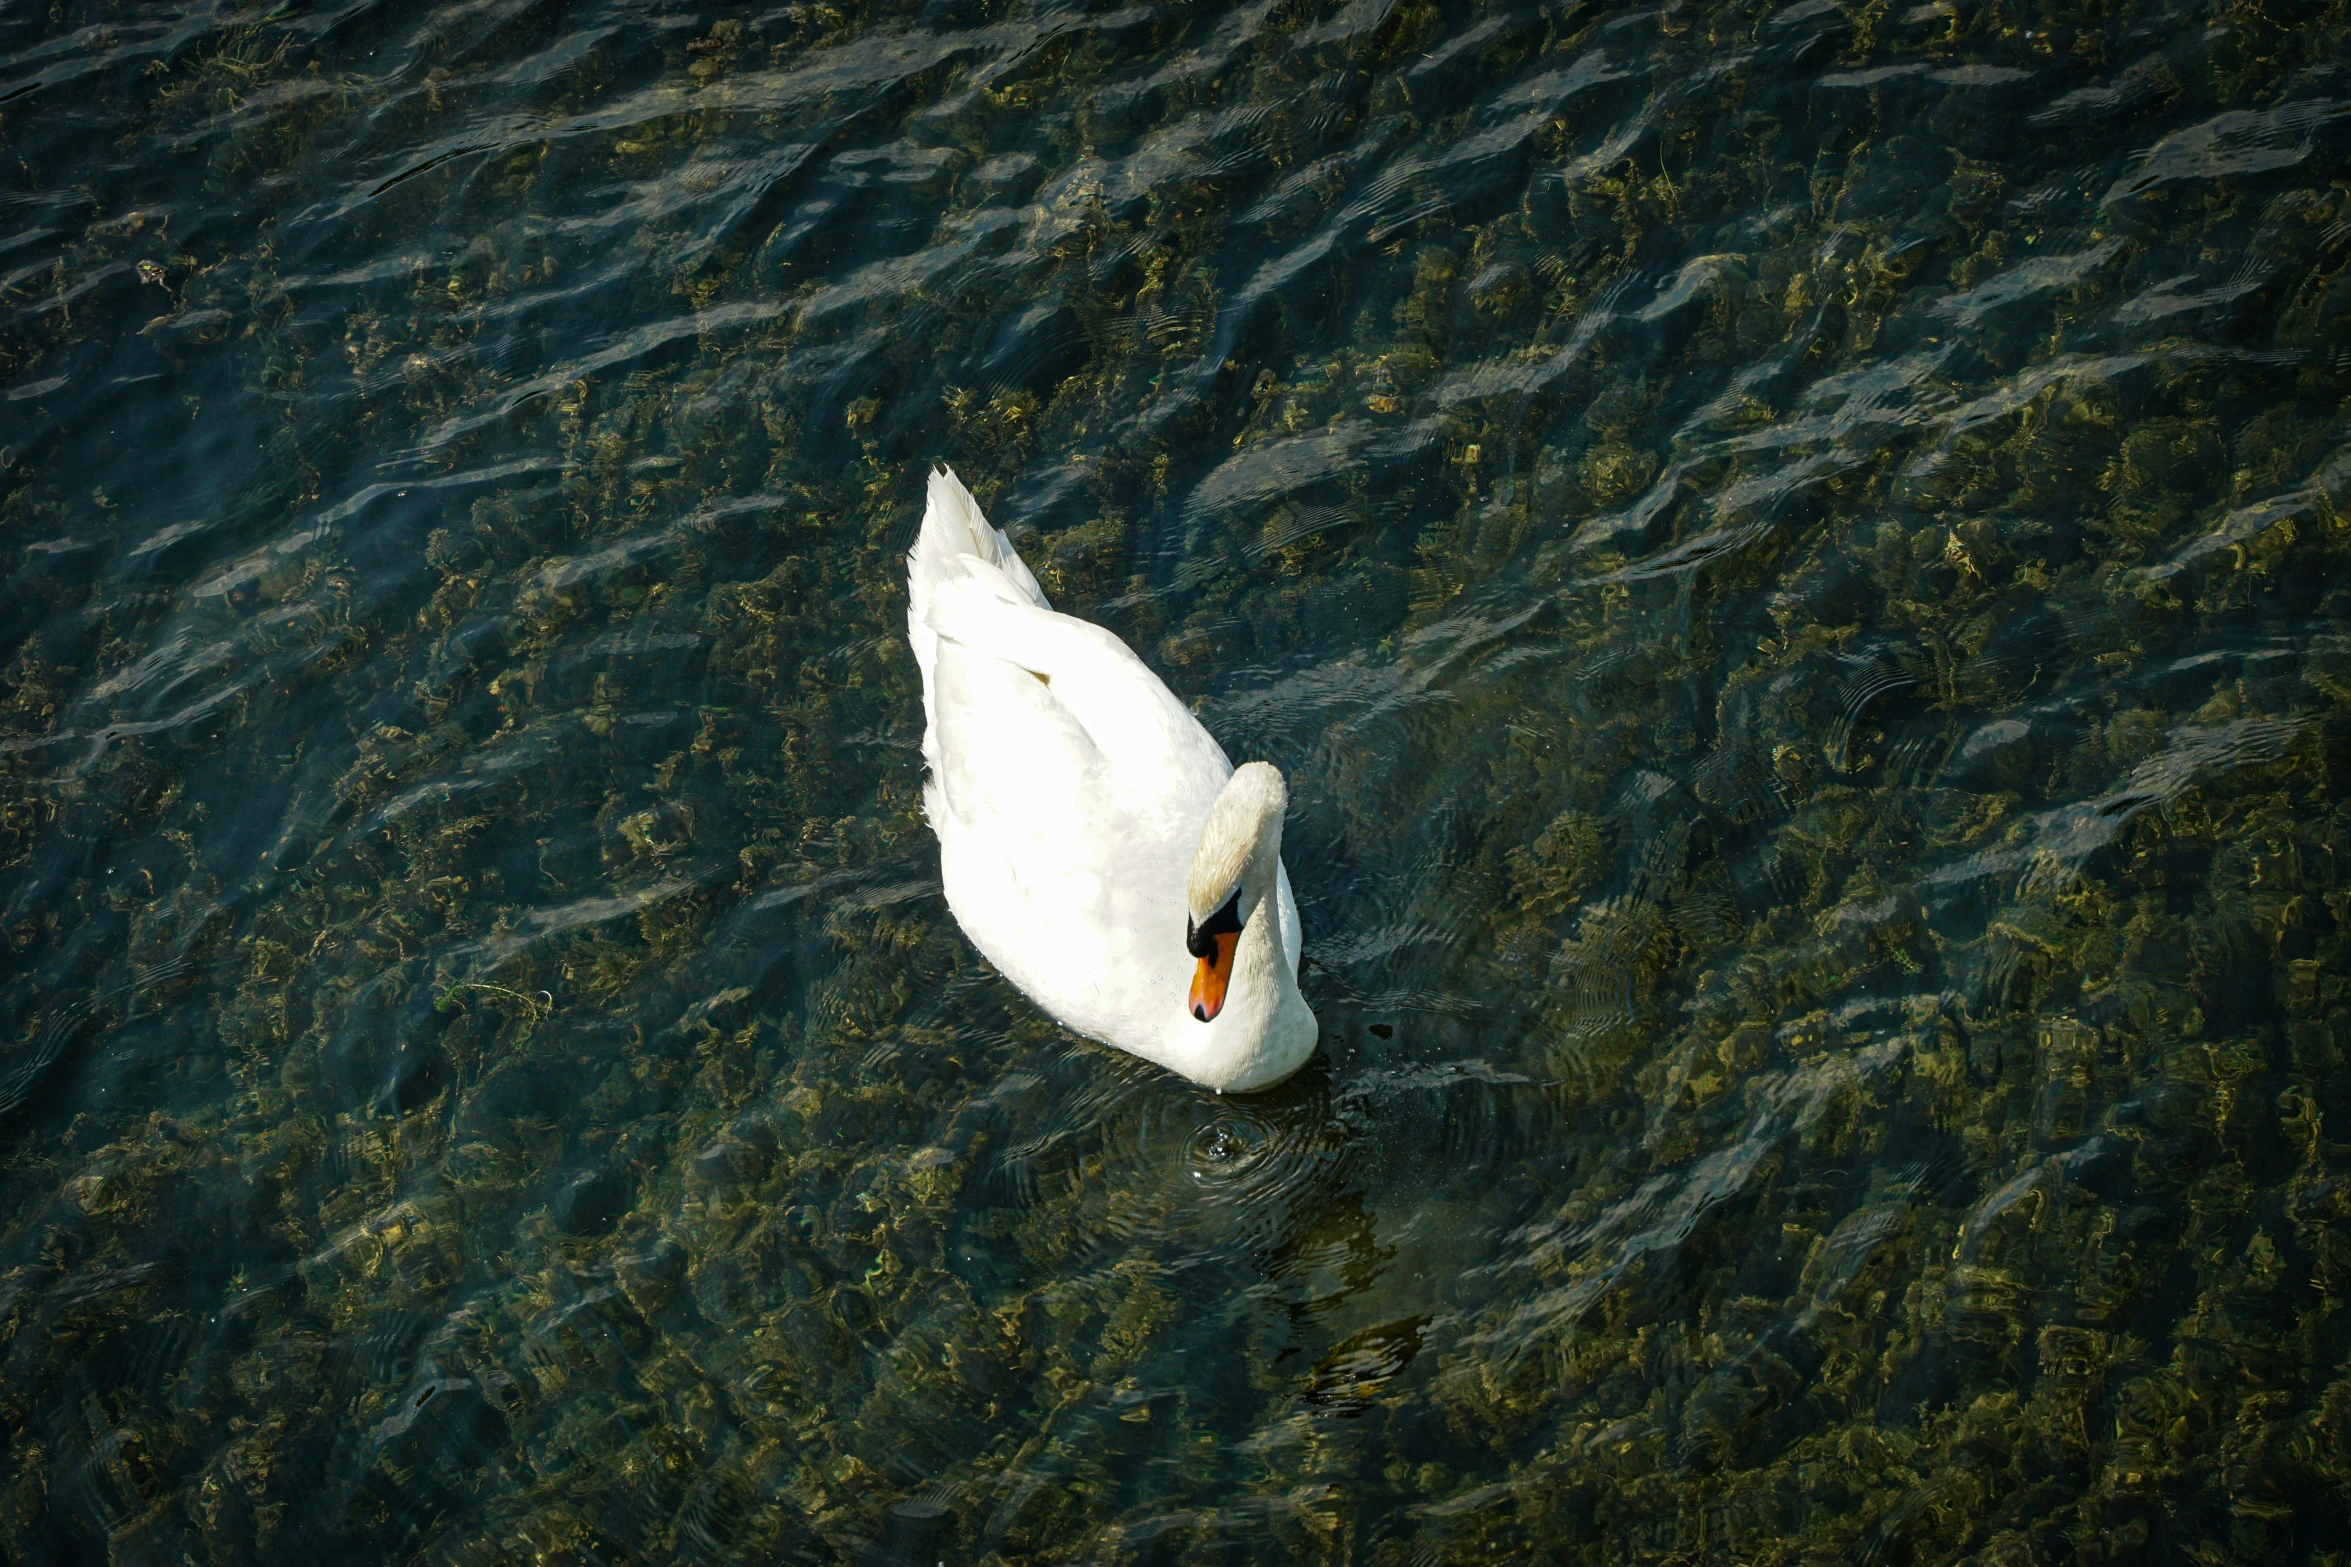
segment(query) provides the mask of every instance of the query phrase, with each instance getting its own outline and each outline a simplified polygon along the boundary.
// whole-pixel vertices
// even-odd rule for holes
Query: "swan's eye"
[[[1187,917],[1186,948],[1194,957],[1209,958],[1215,951],[1214,940],[1217,936],[1238,934],[1243,926],[1238,907],[1240,894],[1238,888],[1219,910],[1204,921],[1196,923]]]

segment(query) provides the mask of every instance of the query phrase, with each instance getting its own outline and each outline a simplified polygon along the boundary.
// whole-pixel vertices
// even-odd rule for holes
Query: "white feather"
[[[1318,1031],[1295,982],[1301,931],[1279,850],[1279,774],[1269,792],[1252,766],[1207,843],[1202,835],[1234,769],[1208,732],[1121,640],[1103,628],[1052,611],[1034,576],[951,471],[931,474],[924,521],[909,563],[909,638],[923,680],[927,814],[939,839],[946,900],[972,942],[1013,983],[1066,1026],[1219,1090],[1261,1089],[1291,1074],[1311,1056]],[[1272,888],[1245,886],[1244,906],[1258,910],[1245,924],[1223,1010],[1204,1024],[1185,1009],[1195,963],[1186,946],[1187,884],[1196,860],[1271,869]]]

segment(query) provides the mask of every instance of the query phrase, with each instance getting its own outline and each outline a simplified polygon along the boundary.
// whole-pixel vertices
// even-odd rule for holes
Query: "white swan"
[[[1279,852],[1287,790],[1278,769],[1258,761],[1234,771],[1220,747],[1161,681],[1109,630],[1052,611],[1030,570],[956,477],[943,467],[930,474],[925,517],[909,562],[909,637],[924,685],[925,811],[939,839],[946,901],[971,941],[1009,980],[1064,1025],[1222,1092],[1267,1088],[1298,1070],[1315,1050],[1318,1024],[1296,986],[1301,927]]]

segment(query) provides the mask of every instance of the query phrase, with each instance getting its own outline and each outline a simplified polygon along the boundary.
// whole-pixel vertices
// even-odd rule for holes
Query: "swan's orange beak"
[[[1238,941],[1238,932],[1219,933],[1210,938],[1211,951],[1199,958],[1189,996],[1189,1009],[1195,1019],[1204,1023],[1216,1018],[1224,1003]]]

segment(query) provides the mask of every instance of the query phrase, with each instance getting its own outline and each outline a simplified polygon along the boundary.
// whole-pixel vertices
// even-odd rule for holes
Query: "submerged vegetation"
[[[945,1506],[948,1555],[970,1561],[2333,1562],[2351,1550],[2351,806],[2350,17],[2340,3],[1437,5],[575,7],[334,5],[166,14],[72,0],[0,22],[0,594],[0,1553],[20,1561],[831,1562],[865,1549],[909,1497]],[[1117,629],[1240,755],[1282,764],[1322,1058],[1279,1091],[1225,1102],[1059,1032],[984,967],[946,915],[921,806],[902,566],[930,458],[953,460],[1062,606]]]

